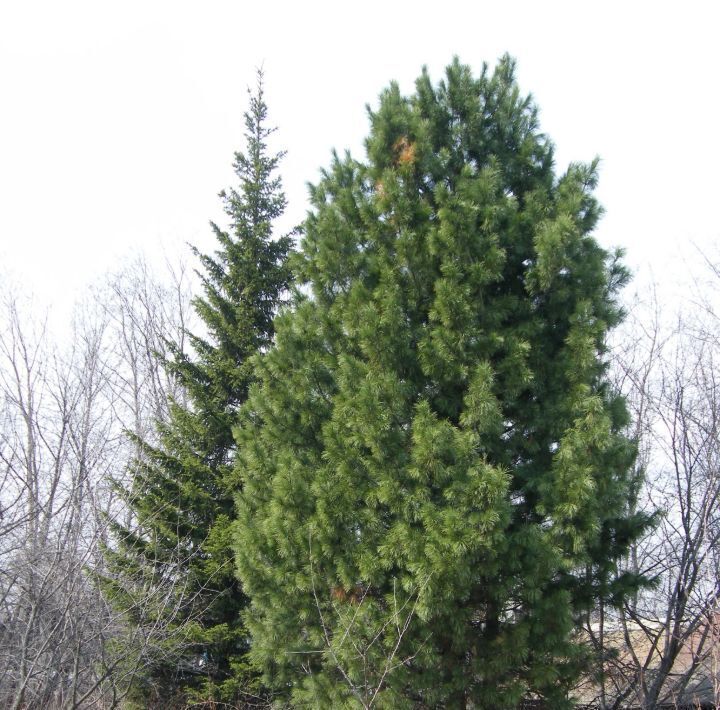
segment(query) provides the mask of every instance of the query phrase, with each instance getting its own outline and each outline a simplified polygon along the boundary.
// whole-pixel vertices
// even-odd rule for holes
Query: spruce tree
[[[240,405],[245,401],[253,375],[250,357],[269,346],[273,338],[273,318],[288,290],[290,236],[273,239],[273,225],[287,204],[276,171],[283,154],[271,154],[266,143],[273,130],[268,128],[261,72],[256,92],[251,94],[245,118],[246,151],[236,153],[234,167],[240,185],[221,196],[231,227],[227,231],[212,223],[218,247],[212,255],[193,250],[199,259],[203,293],[193,303],[207,333],[188,334],[193,347],[191,356],[174,347],[174,358],[163,363],[179,380],[188,402],[171,401],[169,422],[158,424],[159,445],[141,442],[133,488],[127,495],[138,529],[117,529],[121,547],[110,554],[114,580],[108,584],[116,604],[143,613],[143,623],[167,628],[165,656],[151,662],[146,670],[155,705],[182,705],[189,699],[237,701],[249,680],[245,659],[249,637],[239,617],[247,598],[235,576],[230,543],[230,524],[234,517],[233,495],[228,482],[235,446],[232,431]],[[157,611],[148,615],[149,599],[158,596]]]
[[[617,253],[605,252],[591,235],[602,210],[593,196],[598,164],[571,164],[561,176],[554,173],[552,143],[539,131],[536,105],[516,86],[513,61],[507,57],[478,77],[456,60],[436,86],[424,70],[411,97],[391,84],[372,113],[365,161],[337,156],[311,191],[312,208],[296,270],[300,288],[292,305],[276,321],[276,345],[258,360],[258,373],[238,428],[236,553],[239,575],[252,601],[245,616],[253,641],[251,656],[269,683],[303,707],[389,707],[510,708],[531,696],[556,709],[570,705],[566,694],[586,661],[572,637],[578,618],[603,596],[618,604],[633,580],[623,577],[608,583],[628,545],[646,521],[625,514],[635,447],[622,432],[628,421],[626,407],[607,382],[606,334],[622,317],[615,296],[628,277]]]

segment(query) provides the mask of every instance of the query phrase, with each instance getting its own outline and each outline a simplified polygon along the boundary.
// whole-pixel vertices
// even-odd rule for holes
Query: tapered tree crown
[[[126,601],[127,594],[161,595],[153,586],[164,579],[179,579],[178,592],[158,613],[175,632],[163,658],[147,667],[148,685],[156,695],[147,702],[178,707],[189,700],[234,702],[245,697],[253,678],[247,672],[248,635],[240,615],[248,600],[235,576],[230,543],[230,524],[234,517],[233,489],[229,481],[235,445],[232,430],[253,378],[251,358],[273,341],[273,317],[286,298],[290,279],[287,259],[293,240],[288,236],[274,239],[273,225],[287,204],[276,171],[282,155],[268,152],[267,108],[263,96],[262,76],[259,72],[257,90],[249,95],[249,108],[245,115],[246,150],[235,154],[237,187],[221,194],[230,224],[227,231],[212,223],[219,248],[211,255],[194,251],[199,260],[203,293],[193,304],[207,332],[205,336],[189,333],[193,353],[173,349],[173,356],[162,363],[176,377],[187,395],[187,403],[171,402],[169,421],[158,424],[160,443],[156,447],[139,440],[140,454],[133,489],[125,496],[138,524],[138,531],[119,530],[121,549],[111,557],[119,570],[113,596]],[[144,580],[138,592],[136,579]]]

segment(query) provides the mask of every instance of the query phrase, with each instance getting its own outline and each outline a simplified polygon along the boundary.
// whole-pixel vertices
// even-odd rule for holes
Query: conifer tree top
[[[485,66],[478,77],[456,59],[436,86],[424,71],[407,97],[392,83],[371,113],[366,161],[337,156],[314,188],[297,271],[311,291],[277,320],[277,344],[259,363],[259,380],[245,406],[237,469],[244,486],[238,499],[237,552],[239,573],[253,601],[246,619],[253,638],[252,657],[278,689],[291,691],[296,702],[329,708],[381,695],[385,707],[512,707],[528,695],[544,698],[553,707],[563,707],[583,657],[571,640],[577,616],[607,589],[611,571],[624,550],[616,530],[630,527],[624,510],[634,448],[622,433],[627,417],[623,402],[608,387],[604,357],[606,332],[621,318],[614,296],[626,275],[616,256],[602,250],[591,234],[601,211],[593,195],[598,165],[573,164],[559,177],[554,173],[552,144],[539,130],[536,105],[516,85],[513,60],[505,56],[492,72]]]
[[[274,238],[273,227],[286,205],[277,169],[283,153],[272,154],[266,144],[273,130],[267,127],[267,110],[263,93],[262,73],[258,73],[257,89],[249,94],[249,108],[245,115],[245,150],[235,154],[236,187],[220,194],[230,223],[227,231],[212,223],[218,246],[213,254],[194,253],[199,257],[203,293],[193,303],[205,326],[206,335],[189,334],[193,352],[174,351],[174,358],[164,364],[185,389],[187,404],[171,402],[169,421],[160,424],[158,446],[139,441],[140,452],[134,490],[127,498],[143,532],[137,535],[123,530],[123,548],[114,558],[118,565],[147,580],[151,594],[155,579],[180,579],[182,595],[161,612],[172,618],[150,619],[178,630],[179,648],[169,644],[167,658],[147,670],[162,692],[235,703],[253,677],[245,667],[248,638],[240,614],[248,600],[234,573],[230,544],[234,505],[230,480],[235,444],[233,435],[238,409],[245,401],[253,376],[252,357],[270,345],[274,336],[273,317],[282,304],[289,287],[288,255],[291,247],[291,237]]]

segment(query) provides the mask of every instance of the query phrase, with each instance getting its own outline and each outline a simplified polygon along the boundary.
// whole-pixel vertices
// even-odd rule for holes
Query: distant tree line
[[[212,225],[217,249],[207,254],[194,250],[197,272],[170,263],[162,274],[139,258],[111,275],[76,310],[71,337],[60,346],[17,291],[3,289],[0,349],[0,706],[11,708],[315,707],[319,708],[712,707],[720,700],[719,433],[717,266],[711,257],[675,321],[651,296],[623,308],[622,290],[629,278],[620,253],[603,250],[592,234],[602,211],[594,195],[598,161],[556,173],[553,144],[539,129],[536,105],[517,86],[512,58],[476,75],[456,59],[436,85],[424,70],[409,97],[392,83],[371,112],[365,159],[337,155],[310,191],[311,208],[304,223],[288,235],[275,233],[286,206],[279,173],[283,153],[273,153],[261,73],[245,114],[245,147],[235,155],[236,186],[222,194],[226,223]]]

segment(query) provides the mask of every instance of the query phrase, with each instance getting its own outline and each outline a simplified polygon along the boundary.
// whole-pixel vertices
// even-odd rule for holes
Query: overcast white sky
[[[140,2],[0,0],[0,274],[8,273],[61,310],[92,281],[134,252],[184,251],[185,241],[213,249],[208,220],[223,218],[217,192],[232,183],[232,153],[242,145],[242,115],[256,66],[264,64],[271,121],[279,127],[278,140],[289,151],[283,170],[291,223],[300,221],[306,210],[306,181],[314,181],[333,147],[360,154],[367,127],[365,108],[392,78],[408,91],[424,63],[437,79],[454,54],[477,69],[508,51],[517,58],[520,84],[539,102],[542,127],[556,143],[559,169],[572,160],[602,159],[599,196],[607,211],[597,235],[604,245],[623,245],[640,282],[651,269],[666,287],[681,277],[695,244],[712,251],[720,235],[720,90],[720,13],[715,2],[626,2],[456,1],[273,2],[146,0]]]

